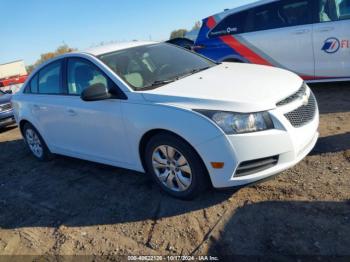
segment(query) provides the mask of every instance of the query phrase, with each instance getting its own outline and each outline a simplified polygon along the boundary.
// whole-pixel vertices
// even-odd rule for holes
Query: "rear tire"
[[[43,139],[39,133],[31,124],[27,123],[24,126],[22,131],[25,142],[29,150],[35,158],[39,160],[40,161],[45,161],[49,160],[52,156],[52,155]]]
[[[177,136],[165,133],[162,133],[151,138],[147,144],[145,150],[144,155],[146,170],[152,177],[155,182],[168,194],[176,198],[187,200],[193,199],[208,187],[209,183],[209,178],[205,167],[201,159],[195,150],[186,142]]]

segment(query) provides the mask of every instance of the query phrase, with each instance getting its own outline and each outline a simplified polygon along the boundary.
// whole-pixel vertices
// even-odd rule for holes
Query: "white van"
[[[350,0],[265,0],[233,9],[224,12],[204,19],[203,24],[194,47],[195,51],[217,61],[245,62],[275,66],[293,71],[309,82],[322,81],[341,81],[350,80]]]

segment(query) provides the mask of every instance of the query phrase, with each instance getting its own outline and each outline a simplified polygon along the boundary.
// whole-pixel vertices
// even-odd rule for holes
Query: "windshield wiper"
[[[211,66],[207,66],[209,67],[199,68],[197,68],[185,73],[185,74],[178,76],[172,79],[164,80],[157,80],[152,83],[151,84],[144,87],[143,90],[151,89],[164,85],[168,84],[191,75],[205,70],[211,68]]]
[[[207,67],[195,69],[194,69],[189,73],[193,74],[206,70],[212,67],[210,66]]]
[[[208,69],[212,67],[211,66],[207,66],[209,67],[197,68],[192,70],[178,77],[177,76],[177,80],[194,74]]]
[[[168,80],[157,80],[152,83],[151,84],[144,87],[143,89],[150,89],[163,85],[173,82],[178,79],[170,79]]]

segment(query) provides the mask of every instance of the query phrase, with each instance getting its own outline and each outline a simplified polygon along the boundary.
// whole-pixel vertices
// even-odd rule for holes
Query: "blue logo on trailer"
[[[334,37],[333,37],[326,39],[322,48],[322,50],[329,54],[331,54],[335,53],[339,50],[341,45],[340,46],[340,41],[336,38]]]

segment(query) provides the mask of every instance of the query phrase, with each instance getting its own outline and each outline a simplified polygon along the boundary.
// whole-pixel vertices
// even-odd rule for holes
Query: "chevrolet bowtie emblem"
[[[302,103],[304,106],[308,105],[309,100],[309,96],[306,94],[305,93],[302,97]]]

